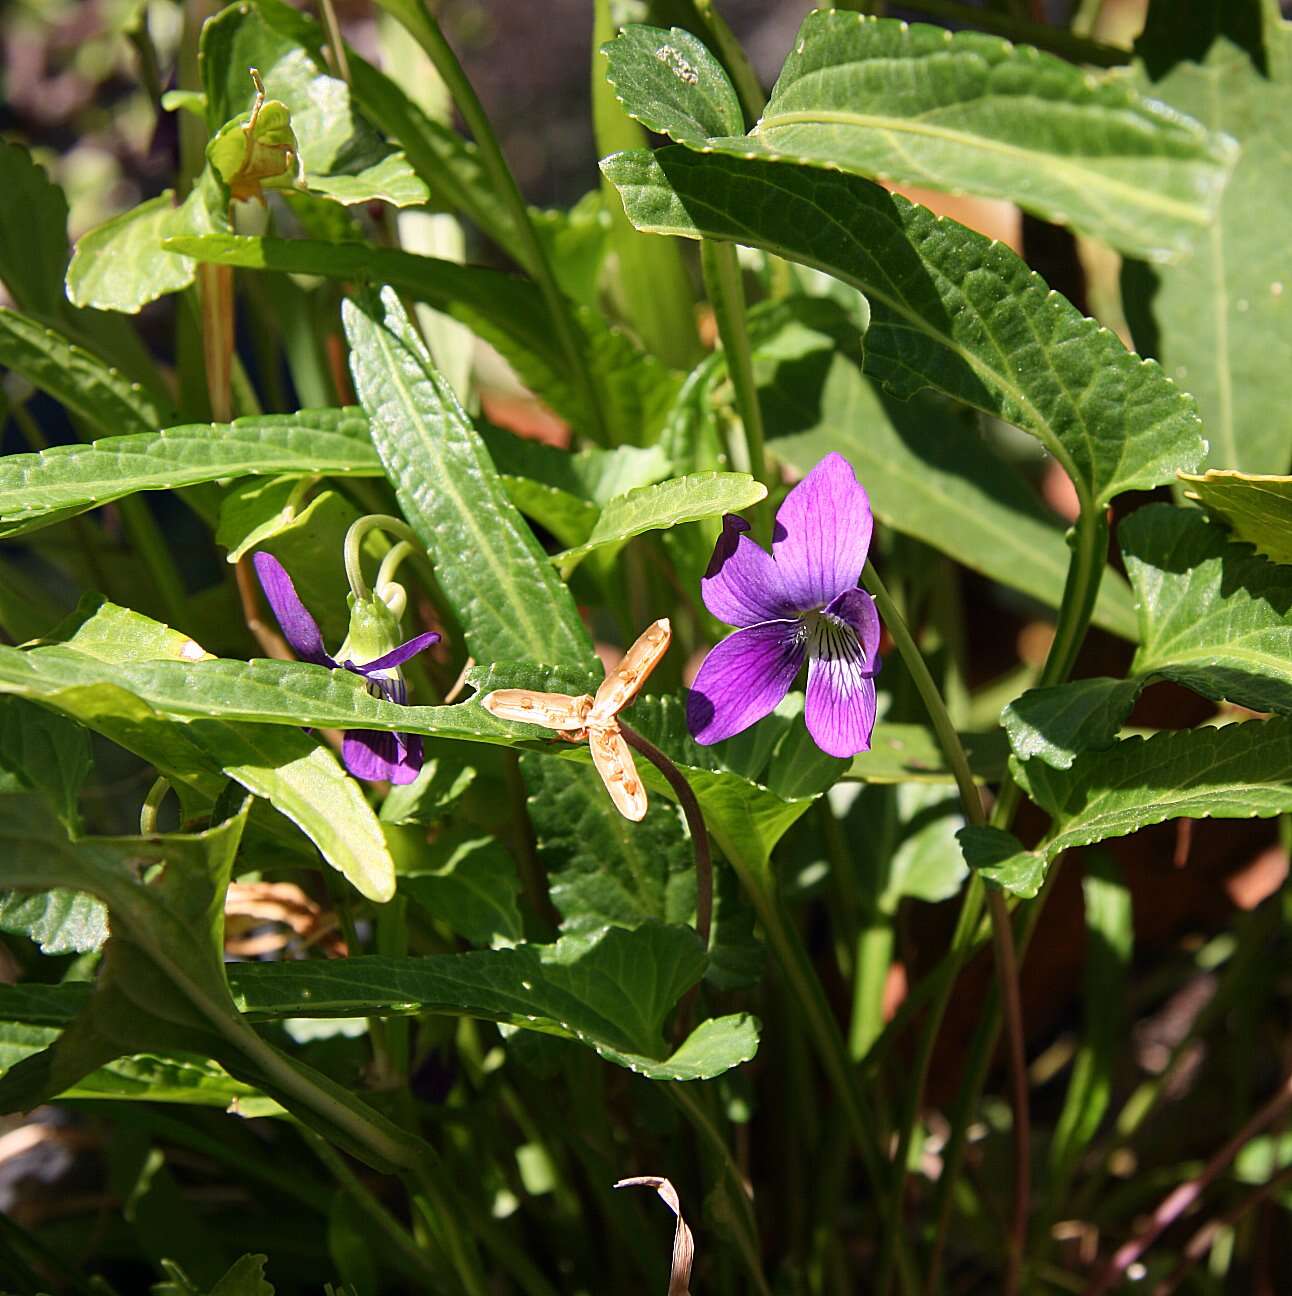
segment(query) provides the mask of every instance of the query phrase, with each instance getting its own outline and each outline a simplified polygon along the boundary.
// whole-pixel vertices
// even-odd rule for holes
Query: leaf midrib
[[[798,125],[841,125],[890,133],[918,135],[1036,165],[1040,159],[1049,170],[1059,173],[1074,190],[1082,187],[1103,190],[1112,201],[1134,204],[1164,213],[1200,227],[1209,224],[1206,214],[1184,202],[1071,163],[1055,154],[1044,154],[988,137],[924,122],[919,118],[900,119],[843,110],[820,109],[783,112],[765,115],[751,134],[760,137],[780,126]]]

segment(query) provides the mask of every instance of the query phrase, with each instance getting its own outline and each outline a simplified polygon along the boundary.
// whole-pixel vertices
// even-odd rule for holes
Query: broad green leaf
[[[1035,757],[1065,769],[1079,752],[1111,744],[1140,692],[1155,679],[1168,679],[1216,701],[1229,701],[1257,710],[1292,714],[1292,572],[1230,542],[1225,532],[1197,511],[1160,504],[1140,509],[1120,525],[1118,537],[1141,617],[1140,645],[1127,680],[1093,679],[1028,692],[1005,708],[1003,719],[1015,752],[1024,759]]]
[[[316,844],[326,860],[371,900],[386,901],[394,892],[394,867],[379,824],[355,780],[348,777],[331,751],[295,727],[224,723],[212,706],[197,712],[198,722],[180,727],[162,718],[157,700],[166,690],[137,685],[129,675],[160,670],[177,696],[190,691],[184,680],[205,654],[191,638],[128,610],[105,604],[86,611],[77,630],[65,644],[27,651],[0,647],[0,690],[48,706],[137,753],[167,775],[211,795],[223,774],[265,799]],[[255,721],[255,712],[245,708],[241,715]]]
[[[1180,474],[1188,496],[1201,502],[1208,512],[1229,527],[1236,539],[1250,544],[1259,552],[1277,563],[1292,564],[1292,477],[1269,476],[1218,470],[1211,470],[1200,476]]]
[[[380,476],[382,466],[370,440],[367,419],[360,410],[322,410],[242,418],[229,424],[196,424],[104,438],[88,444],[59,446],[40,452],[0,457],[0,536],[28,531],[141,490],[165,490],[245,475],[274,475],[279,473]],[[0,337],[7,314],[0,312]]]
[[[1010,762],[1027,795],[1054,818],[1054,828],[1037,849],[1049,862],[1064,850],[1130,834],[1173,818],[1233,819],[1274,816],[1292,810],[1292,718],[1279,716],[1271,719],[1122,739],[1107,751],[1080,754],[1068,770],[1058,770],[1038,760]]]
[[[372,126],[353,108],[348,83],[326,74],[319,59],[286,30],[265,20],[279,5],[232,5],[205,23],[202,30],[201,61],[209,127],[213,132],[251,107],[255,92],[246,69],[258,68],[268,97],[285,105],[298,146],[304,184],[313,192],[348,205],[380,200],[402,207],[424,203],[430,195],[404,156],[385,144]]]
[[[884,885],[877,898],[880,909],[894,914],[900,900],[908,897],[934,904],[953,897],[959,892],[965,877],[965,865],[956,835],[965,822],[958,796],[948,795],[944,789],[918,783],[901,784],[893,790],[896,813],[902,828],[901,838],[885,868]],[[847,821],[857,827],[855,814]]]
[[[79,239],[67,275],[67,293],[76,305],[133,314],[145,304],[167,294],[181,291],[195,280],[195,264],[191,258],[161,250],[162,241],[172,235],[186,232],[180,209],[175,206],[173,189],[167,191],[95,227]]]
[[[578,384],[572,381],[542,294],[532,281],[481,267],[360,244],[213,234],[167,240],[167,249],[214,263],[387,284],[450,315],[496,347],[512,365],[525,384],[580,431],[593,427],[592,416]],[[676,388],[676,380],[657,362],[585,307],[574,311],[594,386],[611,419],[617,441],[630,443],[644,441],[659,427]]]
[[[21,144],[0,139],[0,189],[6,196],[0,207],[0,280],[6,285],[13,301],[24,311],[55,319],[63,308],[61,281],[67,258],[67,205],[62,193]]]
[[[962,564],[1053,607],[1062,591],[1070,557],[1060,521],[1046,509],[1021,474],[945,401],[922,395],[903,402],[881,394],[863,374],[856,329],[842,308],[827,299],[791,298],[765,311],[753,350],[771,451],[805,475],[830,450],[845,455],[866,487],[878,521],[938,549]],[[1135,613],[1128,587],[1117,572],[1104,573],[1094,614],[1095,623],[1129,640],[1135,637]]]
[[[603,507],[613,498],[634,489],[653,484],[670,475],[667,455],[657,446],[642,448],[627,445],[609,449],[591,447],[572,453],[485,424],[479,429],[499,473],[509,477],[531,479],[537,483],[558,489],[586,502]]]
[[[235,996],[241,1008],[253,1017],[394,1015],[427,1012],[473,1016],[578,1039],[607,1059],[654,1079],[705,1079],[751,1058],[757,1045],[757,1025],[747,1014],[704,1021],[671,1057],[663,1041],[663,1022],[678,1000],[702,975],[705,959],[694,933],[687,928],[654,924],[629,931],[615,926],[588,935],[566,936],[552,946],[521,945],[515,948],[417,959],[398,959],[370,956],[330,961],[243,965],[232,974]]]
[[[1044,880],[1048,859],[1041,851],[1027,851],[1011,833],[990,826],[965,826],[957,834],[965,860],[970,869],[1006,891],[1026,899],[1032,899],[1037,895]]]
[[[1275,0],[1155,0],[1139,44],[1138,79],[1148,94],[1237,139],[1242,150],[1217,215],[1185,262],[1148,271],[1127,266],[1123,294],[1131,328],[1142,350],[1159,358],[1166,372],[1197,397],[1210,449],[1204,464],[1256,473],[1286,473],[1292,460],[1292,426],[1286,416],[1288,376],[1292,369],[1292,277],[1288,275],[1286,230],[1292,222],[1292,145],[1283,124],[1292,112],[1292,28],[1282,20]]]
[[[400,874],[399,888],[450,929],[477,945],[510,944],[523,940],[523,924],[516,900],[520,885],[514,861],[494,838],[453,832],[434,840],[420,857],[414,870]]]
[[[356,389],[371,418],[372,436],[407,520],[427,546],[439,584],[465,631],[468,651],[479,660],[516,659],[588,665],[592,656],[590,642],[569,592],[556,577],[531,533],[507,498],[484,445],[450,388],[434,369],[392,289],[384,289],[380,301],[370,296],[362,306],[347,300],[343,309]]]
[[[1194,465],[1203,451],[1194,404],[1166,379],[1156,365],[1129,354],[1113,334],[1084,318],[1004,246],[931,213],[859,177],[791,164],[703,154],[676,147],[620,154],[601,162],[638,228],[661,234],[734,240],[823,270],[861,289],[871,304],[871,323],[866,338],[866,369],[902,398],[928,386],[1033,433],[1061,463],[1082,495],[1100,508],[1121,491],[1169,482],[1177,469]]]
[[[399,825],[414,824],[434,824],[446,815],[473,784],[477,776],[477,769],[459,757],[450,758],[447,754],[428,756],[413,783],[393,786],[382,802],[379,818],[383,824]]]
[[[594,770],[527,754],[520,762],[529,794],[529,810],[540,858],[549,879],[552,902],[563,917],[563,932],[590,932],[607,925],[634,928],[649,920],[685,925],[693,919],[696,893],[692,849],[674,804],[653,798],[644,821],[632,824],[614,810]]]
[[[746,473],[706,472],[691,474],[630,491],[607,502],[585,542],[553,556],[552,560],[566,577],[587,554],[607,546],[619,545],[637,535],[742,510],[766,498],[766,488]]]
[[[1140,94],[1123,77],[1098,75],[1038,50],[977,32],[959,32],[830,9],[807,15],[759,121],[747,136],[727,77],[698,40],[680,31],[630,26],[609,48],[610,76],[628,110],[653,129],[689,145],[746,157],[755,153],[896,182],[1003,199],[1137,255],[1168,258],[1187,250],[1210,222],[1237,152],[1232,141]]]
[[[108,937],[107,914],[102,903],[90,896],[66,889],[57,889],[37,895],[20,895],[16,893],[0,893],[0,931],[27,937],[38,945],[42,953],[48,955],[79,954],[99,949]]]

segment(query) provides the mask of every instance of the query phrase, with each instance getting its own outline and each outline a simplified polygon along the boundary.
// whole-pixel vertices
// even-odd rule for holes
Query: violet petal
[[[302,602],[288,573],[274,556],[264,551],[259,551],[253,555],[253,564],[266,598],[288,643],[297,657],[306,662],[335,668],[337,664],[325,650],[318,625]]]
[[[881,622],[873,598],[862,589],[848,589],[826,606],[825,614],[839,619],[849,624],[857,636],[862,652],[866,672],[872,676],[878,673],[881,663],[878,652],[881,636]]]
[[[868,663],[853,627],[840,619],[822,616],[813,632],[809,647],[809,659],[804,721],[811,736],[821,750],[835,757],[850,757],[868,749],[876,715],[876,696],[872,664]]]
[[[789,602],[781,575],[772,556],[742,533],[750,528],[743,518],[728,514],[723,518],[723,529],[701,584],[702,597],[707,608],[718,619],[728,624],[744,627],[789,616],[794,611]]]
[[[345,733],[342,749],[343,762],[351,774],[358,778],[371,781],[387,780],[395,784],[405,784],[413,782],[424,763],[421,736],[382,731],[352,730]]]
[[[777,513],[773,539],[773,552],[785,589],[796,612],[822,608],[842,592],[856,586],[866,560],[873,524],[868,494],[857,481],[850,463],[838,453],[830,453],[788,494]]]
[[[372,661],[360,664],[346,661],[346,668],[365,675],[373,671],[389,669],[399,666],[417,654],[439,641],[440,635],[435,632],[423,632],[379,658]]]
[[[740,629],[720,642],[708,653],[687,696],[687,722],[692,734],[701,745],[710,745],[744,730],[773,711],[787,693],[806,655],[806,640],[800,620],[775,620]]]

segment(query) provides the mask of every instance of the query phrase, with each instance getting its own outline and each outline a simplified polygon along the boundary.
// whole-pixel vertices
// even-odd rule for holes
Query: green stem
[[[701,242],[700,255],[706,291],[712,306],[743,430],[748,470],[757,481],[768,485],[765,451],[764,423],[753,367],[746,317],[746,302],[735,244],[705,239]],[[770,527],[765,505],[756,509],[755,524],[763,540],[770,540]]]
[[[537,234],[528,208],[507,163],[485,110],[454,52],[424,0],[379,0],[381,6],[398,18],[430,58],[458,108],[478,148],[480,159],[494,188],[511,215],[526,269],[533,275],[544,298],[558,340],[571,373],[583,397],[593,426],[588,430],[596,441],[606,444],[613,440],[599,390],[581,341],[581,334],[571,304],[560,289],[546,249]]]
[[[728,1184],[728,1198],[740,1206],[731,1221],[736,1244],[751,1280],[760,1296],[772,1296],[762,1269],[757,1225],[749,1186],[732,1157],[731,1152],[700,1097],[693,1096],[691,1086],[686,1083],[674,1082],[666,1086],[666,1091],[713,1153]]]
[[[986,819],[981,797],[972,775],[969,762],[941,695],[911,634],[894,601],[871,563],[867,562],[862,575],[863,584],[872,596],[881,617],[921,698],[954,777],[967,821],[973,825],[983,825]]]
[[[716,47],[719,57],[735,88],[748,122],[752,123],[761,115],[766,103],[766,96],[749,59],[742,46],[711,0],[694,0],[695,10],[705,24],[712,42]]]
[[[372,1194],[366,1189],[341,1156],[322,1136],[302,1127],[302,1133],[312,1149],[380,1235],[388,1242],[413,1276],[423,1278],[439,1289],[449,1288],[445,1276],[429,1255]]]
[[[364,602],[371,600],[373,595],[362,572],[361,549],[362,541],[370,530],[379,529],[396,536],[410,547],[403,550],[398,561],[409,554],[421,552],[421,543],[410,527],[399,518],[382,514],[370,514],[356,520],[348,529],[343,544],[343,559],[348,582],[357,600]],[[394,575],[386,570],[399,546],[397,545],[385,556],[378,577],[378,587]]]
[[[915,1292],[915,1278],[900,1230],[900,1222],[884,1199],[882,1190],[886,1182],[885,1163],[858,1080],[858,1076],[823,989],[798,934],[770,886],[760,879],[752,881],[745,875],[744,882],[791,991],[802,1012],[805,1025],[843,1113],[850,1136],[861,1157],[884,1219],[885,1233],[905,1292]]]

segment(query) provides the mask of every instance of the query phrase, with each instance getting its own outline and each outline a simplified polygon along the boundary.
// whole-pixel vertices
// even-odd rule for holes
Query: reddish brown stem
[[[712,909],[712,868],[710,846],[706,824],[697,799],[683,775],[664,753],[619,718],[620,730],[627,744],[656,766],[672,788],[683,811],[692,838],[697,882],[696,913],[696,930],[705,949],[709,946]]]
[[[1119,1248],[1086,1290],[1083,1296],[1101,1296],[1119,1282],[1127,1269],[1177,1220],[1196,1202],[1204,1191],[1229,1165],[1245,1145],[1292,1106],[1292,1073],[1288,1074],[1273,1096],[1213,1157],[1199,1175],[1181,1185],[1168,1195],[1156,1210],[1147,1226],[1134,1238]]]

